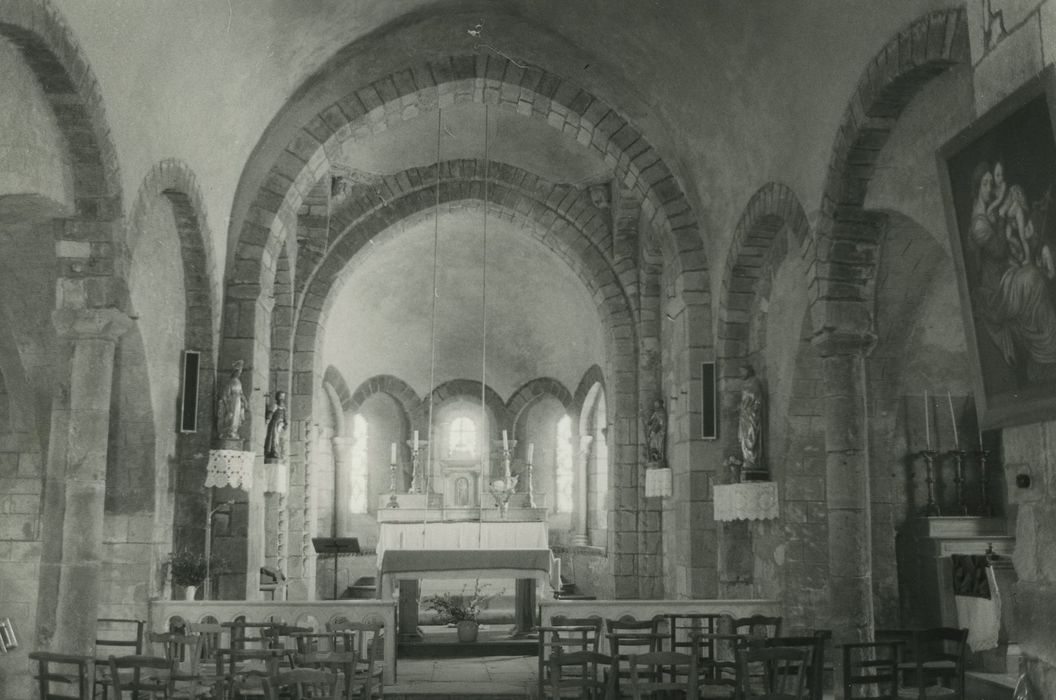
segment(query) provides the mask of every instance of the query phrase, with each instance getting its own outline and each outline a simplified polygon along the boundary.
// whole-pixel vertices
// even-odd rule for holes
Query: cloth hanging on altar
[[[380,523],[377,550],[377,567],[381,568],[386,550],[506,550],[547,549],[549,545],[547,526],[545,522],[484,522]]]
[[[385,553],[380,564],[382,598],[391,598],[394,581],[403,579],[482,578],[510,578],[517,579],[534,578],[544,585],[550,579],[551,553],[549,549],[522,549],[518,550],[500,549],[432,550],[400,550],[392,549]]]
[[[950,555],[953,562],[953,573],[954,597],[957,613],[958,625],[969,630],[967,642],[971,650],[976,652],[998,647],[1001,624],[1001,596],[993,569],[985,555]]]

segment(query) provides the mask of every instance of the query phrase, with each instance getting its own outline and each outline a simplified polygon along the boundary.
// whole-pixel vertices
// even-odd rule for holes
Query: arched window
[[[477,436],[477,427],[475,422],[470,417],[462,416],[454,419],[450,425],[449,436],[449,450],[452,452],[460,452],[473,454],[476,452]]]
[[[572,424],[571,417],[567,414],[557,421],[556,428],[556,460],[555,467],[556,513],[572,513],[574,505],[574,464],[573,460],[574,454],[571,440],[572,436]]]

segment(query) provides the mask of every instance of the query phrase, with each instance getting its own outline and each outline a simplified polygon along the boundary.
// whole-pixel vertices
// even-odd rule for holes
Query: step
[[[996,673],[987,673],[975,671],[966,671],[965,688],[966,700],[1012,700],[1017,677],[1013,675]]]

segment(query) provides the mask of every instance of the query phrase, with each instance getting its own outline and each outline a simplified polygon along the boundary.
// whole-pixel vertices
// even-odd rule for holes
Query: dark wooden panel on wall
[[[196,432],[197,426],[198,391],[199,383],[200,355],[199,351],[185,350],[183,354],[182,369],[182,384],[180,414],[180,432],[191,433]]]
[[[712,361],[702,363],[701,417],[702,425],[702,431],[701,438],[706,439],[717,439],[718,420],[716,374],[716,363]]]

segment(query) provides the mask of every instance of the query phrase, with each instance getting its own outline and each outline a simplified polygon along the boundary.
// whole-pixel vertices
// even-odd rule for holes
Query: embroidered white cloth
[[[991,595],[990,599],[972,596],[954,595],[958,619],[958,626],[969,630],[967,642],[971,650],[976,652],[994,648],[998,646],[1001,623],[1001,597],[994,572],[994,566],[986,566],[986,573]]]
[[[673,471],[669,468],[648,468],[645,472],[646,477],[645,484],[645,497],[670,497],[673,492]]]
[[[256,457],[256,453],[251,451],[225,450],[210,450],[205,483],[205,487],[231,487],[251,491],[253,484],[253,470]]]
[[[454,550],[477,549],[500,550],[545,549],[549,546],[546,522],[508,522],[458,522],[380,523],[377,550],[377,563],[380,568],[386,549],[408,550]]]

